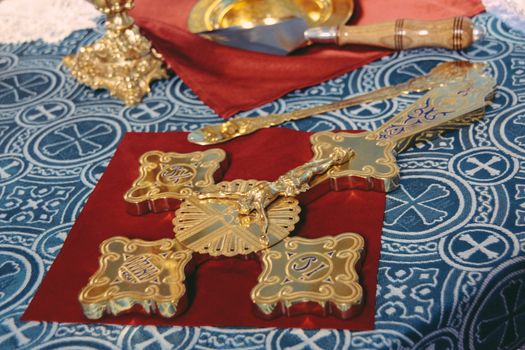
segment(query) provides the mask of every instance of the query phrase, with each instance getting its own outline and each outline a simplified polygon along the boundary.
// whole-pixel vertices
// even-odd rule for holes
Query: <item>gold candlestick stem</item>
[[[151,46],[150,41],[140,34],[139,28],[134,24],[134,20],[126,12],[134,6],[133,0],[93,0],[97,9],[106,14],[106,32],[104,36],[91,45],[83,47],[75,54],[64,57],[63,62],[76,79],[94,89],[105,88],[109,90],[110,94],[124,101],[128,105],[138,104],[145,95],[150,92],[149,83],[154,80],[168,77],[161,56]]]

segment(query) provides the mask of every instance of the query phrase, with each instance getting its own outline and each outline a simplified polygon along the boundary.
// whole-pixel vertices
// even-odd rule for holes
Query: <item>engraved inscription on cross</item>
[[[161,164],[161,170],[158,176],[158,180],[164,183],[169,184],[181,184],[189,182],[193,177],[194,179],[196,170],[188,166],[175,164],[176,165],[168,164],[170,165],[165,164]]]
[[[119,273],[120,279],[115,280],[111,283],[117,283],[121,279],[131,283],[141,283],[153,280],[158,284],[160,283],[158,276],[161,271],[158,267],[159,263],[155,264],[152,260],[155,260],[155,256],[145,254],[131,257],[124,255],[124,262],[119,269]]]
[[[328,312],[342,318],[349,318],[355,306],[361,304],[363,292],[356,267],[361,258],[361,254],[364,249],[364,240],[360,235],[353,233],[343,233],[336,236],[327,236],[314,239],[308,239],[299,237],[287,238],[269,249],[262,251],[261,259],[263,270],[258,279],[258,283],[251,292],[251,298],[261,316],[265,318],[273,318],[282,314],[291,315],[302,312],[300,306],[309,303],[316,303],[322,306],[322,313]]]
[[[289,267],[287,274],[289,276],[294,280],[307,281],[320,278],[319,276],[324,273],[329,267],[329,263],[326,257],[313,253],[308,254],[308,255],[297,258],[290,262]],[[330,257],[333,255],[333,251],[326,254]]]
[[[184,300],[186,293],[184,282],[185,278],[185,270],[191,259],[191,251],[182,248],[176,241],[167,239],[150,242],[137,239],[132,240],[117,236],[104,241],[101,245],[101,256],[99,269],[90,279],[88,285],[83,288],[79,297],[85,316],[91,319],[97,319],[106,313],[111,313],[115,315],[139,305],[147,312],[157,312],[165,317],[171,317],[183,310],[178,302]]]

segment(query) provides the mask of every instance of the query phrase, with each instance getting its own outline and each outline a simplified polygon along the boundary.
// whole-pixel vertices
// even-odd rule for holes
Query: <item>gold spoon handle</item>
[[[272,114],[264,116],[239,118],[232,119],[221,124],[215,125],[208,125],[190,133],[188,136],[189,141],[197,144],[204,145],[216,144],[230,140],[234,138],[252,133],[260,129],[275,126],[288,121],[297,120],[324,113],[364,103],[393,98],[402,94],[417,91],[425,91],[440,86],[456,79],[464,77],[467,71],[480,69],[480,65],[473,63],[462,61],[448,62],[439,64],[427,74],[423,76],[413,78],[403,83],[392,86],[380,88],[374,91],[339,101],[327,104],[280,114]]]

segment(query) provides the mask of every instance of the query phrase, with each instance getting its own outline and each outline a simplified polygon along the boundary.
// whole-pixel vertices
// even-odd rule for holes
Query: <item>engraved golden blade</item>
[[[290,112],[282,114],[274,114],[250,118],[238,118],[216,125],[208,125],[192,132],[188,136],[188,141],[202,145],[207,145],[225,142],[234,138],[252,133],[260,129],[279,125],[287,121],[298,120],[335,110],[341,109],[360,104],[381,100],[393,98],[402,94],[430,90],[443,85],[454,81],[463,79],[468,72],[472,70],[481,70],[484,65],[479,63],[475,63],[464,61],[455,61],[442,63],[438,65],[427,74],[423,76],[411,79],[406,82],[392,86],[381,88],[377,90],[340,101],[310,108]]]

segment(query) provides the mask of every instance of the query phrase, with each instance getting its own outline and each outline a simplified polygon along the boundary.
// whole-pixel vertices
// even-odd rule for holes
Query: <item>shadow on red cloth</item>
[[[268,321],[256,317],[252,311],[250,292],[256,283],[260,268],[257,260],[244,260],[235,258],[211,260],[202,265],[189,280],[190,294],[190,304],[188,310],[179,317],[171,319],[137,314],[129,314],[116,317],[106,316],[94,323],[215,326],[333,328],[359,330],[373,330],[377,272],[380,250],[380,241],[385,201],[384,193],[356,191],[331,192],[302,208],[301,222],[294,234],[310,238],[352,232],[360,233],[366,240],[366,255],[361,272],[361,282],[364,287],[366,299],[362,312],[356,317],[346,321],[331,317],[304,316],[282,317]],[[63,247],[31,303],[23,316],[23,320],[90,323],[94,322],[85,318],[77,298],[81,289],[98,268],[99,246],[103,240],[118,235],[149,240],[173,237],[172,212],[135,216],[127,215],[123,195],[138,176],[138,159],[144,152],[152,150],[190,152],[205,148],[186,142],[186,133],[127,133],[64,243]],[[239,138],[220,146],[229,154],[230,163],[223,180],[246,179],[274,180],[283,173],[311,159],[309,133],[280,128],[261,130],[248,138]]]
[[[136,6],[131,12],[136,21],[153,43],[154,47],[163,55],[167,63],[198,96],[201,100],[221,116],[227,118],[241,111],[250,109],[268,103],[293,90],[317,84],[355,69],[392,52],[364,47],[350,47],[338,48],[332,45],[327,46],[317,45],[302,49],[288,56],[274,56],[222,46],[190,33],[186,29],[187,17],[196,0],[135,0]],[[416,1],[396,0],[368,0],[359,2],[359,10],[349,24],[356,25],[368,24],[399,18],[422,19],[439,19],[456,16],[472,16],[483,11],[484,8],[479,0],[420,0]]]

